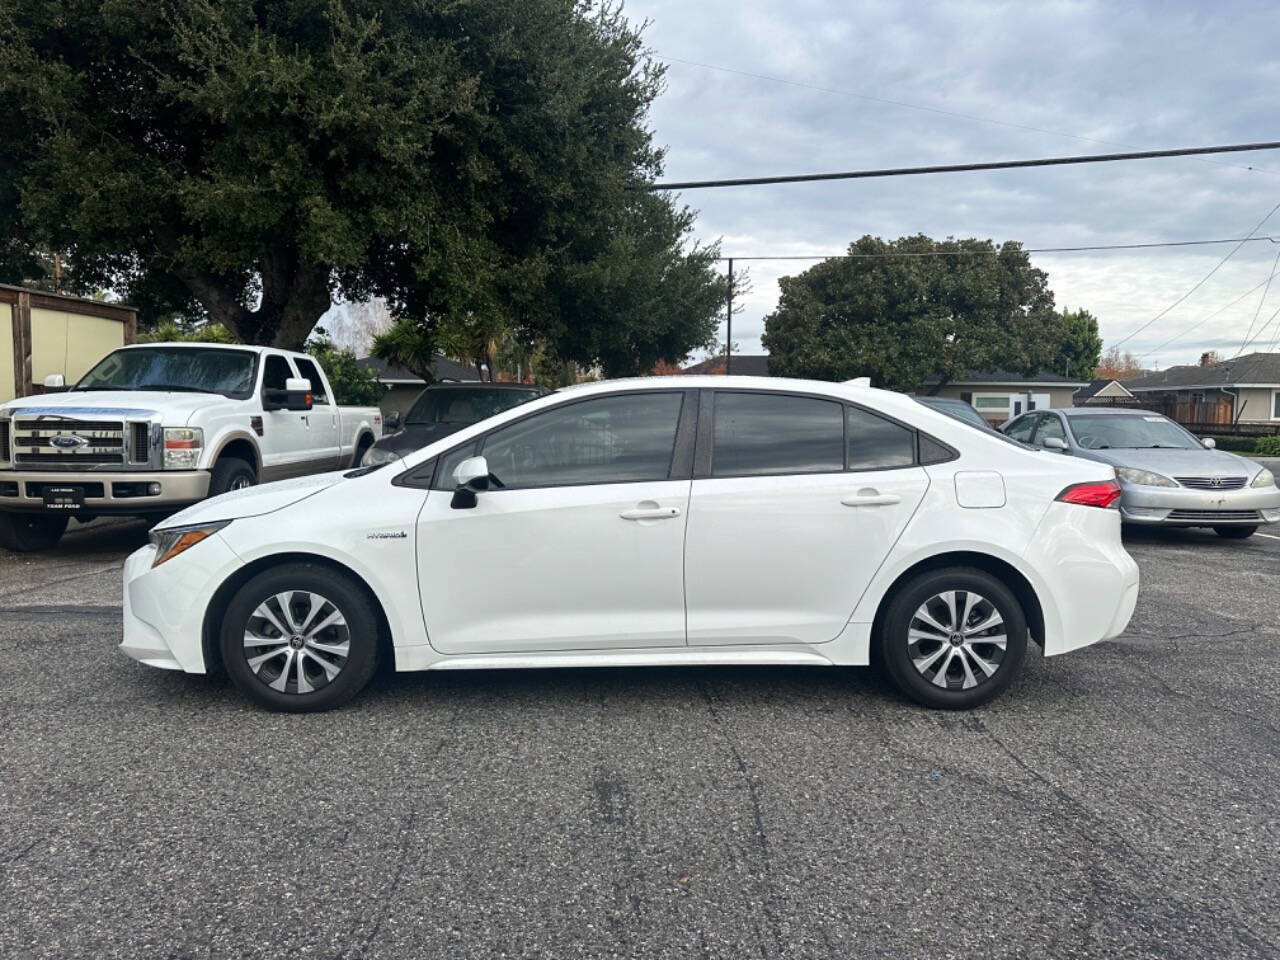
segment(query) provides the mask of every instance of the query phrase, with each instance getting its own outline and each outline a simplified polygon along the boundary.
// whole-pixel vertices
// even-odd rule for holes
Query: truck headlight
[[[1128,483],[1145,486],[1168,487],[1178,487],[1177,483],[1169,478],[1154,472],[1128,467],[1117,467],[1116,472],[1119,478]]]
[[[381,448],[375,445],[366,450],[361,459],[360,466],[370,466],[398,459],[398,455],[388,448]]]
[[[1259,488],[1260,487],[1268,487],[1276,485],[1276,479],[1271,469],[1263,468],[1251,482],[1251,487]]]
[[[199,428],[164,428],[164,470],[191,470],[196,469],[203,445],[203,431]]]
[[[156,567],[194,546],[226,526],[232,521],[227,521],[190,525],[161,529],[153,529],[149,535],[150,542],[156,547],[157,551],[152,567]]]

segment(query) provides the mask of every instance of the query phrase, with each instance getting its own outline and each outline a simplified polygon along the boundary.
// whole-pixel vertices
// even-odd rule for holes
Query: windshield
[[[73,389],[77,391],[130,390],[212,393],[243,399],[252,396],[255,372],[256,353],[231,349],[205,349],[185,347],[145,347],[119,350],[109,354],[84,375]]]
[[[417,399],[405,419],[405,424],[473,424],[538,396],[537,388],[531,387],[526,389],[471,387],[445,388],[428,388]]]
[[[1068,417],[1070,428],[1078,444],[1085,449],[1108,449],[1112,448],[1135,449],[1167,448],[1176,449],[1201,449],[1200,442],[1168,418],[1155,414],[1135,414],[1131,415],[1089,415]]]

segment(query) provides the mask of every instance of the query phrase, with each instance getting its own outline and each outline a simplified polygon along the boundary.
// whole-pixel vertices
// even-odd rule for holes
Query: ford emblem
[[[75,450],[87,446],[89,442],[86,438],[76,435],[56,435],[50,438],[50,444],[56,448],[63,450]]]

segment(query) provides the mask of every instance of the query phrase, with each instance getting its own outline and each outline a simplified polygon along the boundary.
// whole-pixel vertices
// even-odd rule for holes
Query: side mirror
[[[263,392],[263,409],[269,411],[281,410],[306,411],[313,407],[310,381],[304,378],[287,378],[284,389],[274,388],[265,388]]]
[[[45,391],[52,392],[65,390],[65,378],[63,374],[59,373],[47,375],[43,381],[43,387]]]
[[[450,506],[455,509],[473,509],[477,503],[477,493],[488,490],[490,485],[487,461],[483,456],[475,456],[462,461],[455,470],[454,476],[456,487]]]
[[[390,431],[395,431],[400,429],[401,425],[401,413],[394,410],[384,416],[384,429]]]
[[[1214,438],[1208,437],[1209,438],[1204,438],[1202,442],[1204,447],[1208,449],[1216,449],[1216,442]]]
[[[1067,444],[1063,439],[1055,437],[1047,437],[1042,440],[1042,446],[1047,449],[1054,450],[1060,452],[1066,452],[1068,448]]]

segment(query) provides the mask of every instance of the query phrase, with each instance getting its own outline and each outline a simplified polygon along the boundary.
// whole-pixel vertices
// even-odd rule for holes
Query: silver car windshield
[[[1067,418],[1073,435],[1080,446],[1086,449],[1147,449],[1160,448],[1183,449],[1201,449],[1200,442],[1171,420],[1156,414],[1136,414],[1132,415],[1094,415],[1074,416]]]

